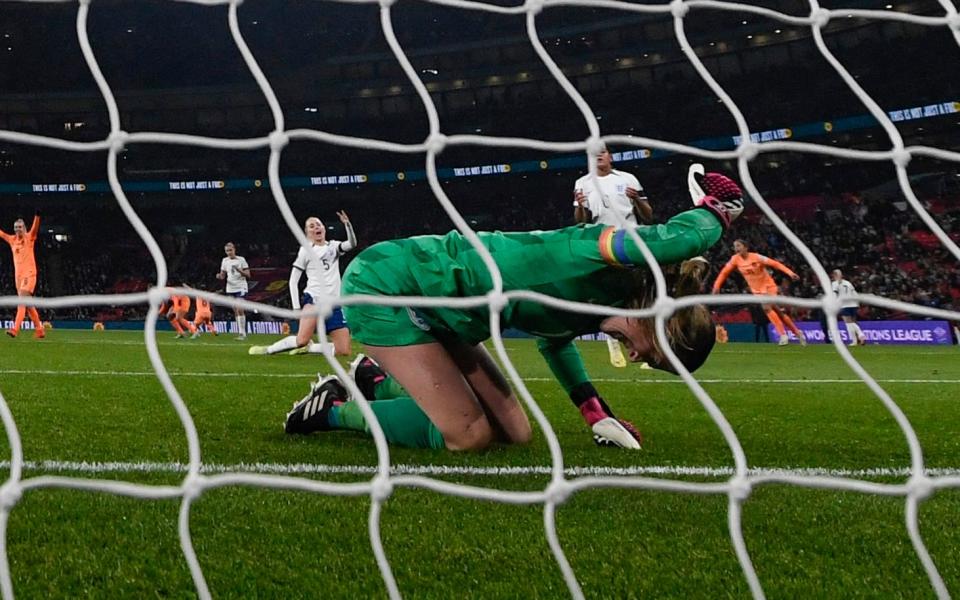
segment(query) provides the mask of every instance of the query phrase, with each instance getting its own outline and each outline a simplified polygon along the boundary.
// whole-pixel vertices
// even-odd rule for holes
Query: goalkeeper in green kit
[[[372,305],[348,305],[343,307],[355,337],[366,349],[351,365],[351,374],[370,405],[389,443],[409,447],[460,450],[480,450],[494,443],[528,443],[532,434],[530,423],[518,399],[482,343],[490,337],[489,307],[459,308],[415,308]],[[477,233],[501,271],[504,291],[528,290],[561,299],[631,309],[649,307],[656,297],[655,283],[638,247],[623,230],[601,225],[579,225],[553,231]],[[597,444],[640,449],[641,435],[629,422],[617,418],[592,384],[573,341],[577,336],[602,331],[623,343],[632,362],[645,361],[658,370],[674,371],[657,345],[653,319],[574,313],[526,300],[510,300],[499,315],[502,328],[512,327],[536,336],[541,354],[592,430]],[[343,295],[456,297],[483,296],[493,288],[489,271],[472,245],[457,231],[441,236],[422,236],[379,243],[361,252],[346,270],[343,280]],[[700,254],[713,246],[743,209],[742,193],[737,183],[718,173],[703,174],[701,165],[693,165],[689,182],[695,207],[659,225],[634,227],[663,269],[671,297],[698,294],[708,269]],[[342,429],[369,432],[369,425],[341,382],[333,375],[313,383],[311,393],[296,403],[284,422],[287,434],[301,434]],[[704,304],[678,309],[666,323],[670,347],[687,370],[694,371],[706,360],[715,342],[715,326]]]

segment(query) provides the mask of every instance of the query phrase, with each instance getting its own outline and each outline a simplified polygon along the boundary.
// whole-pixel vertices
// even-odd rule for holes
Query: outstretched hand
[[[340,221],[345,225],[350,223],[350,219],[345,211],[337,211],[337,215]]]
[[[742,190],[736,182],[723,174],[712,172],[706,174],[703,164],[695,163],[689,167],[688,176],[688,187],[691,198],[695,206],[707,209],[714,213],[724,226],[728,227],[744,211],[744,200]]]

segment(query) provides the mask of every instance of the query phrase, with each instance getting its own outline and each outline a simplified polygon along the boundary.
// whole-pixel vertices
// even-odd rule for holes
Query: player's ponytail
[[[688,371],[693,372],[702,365],[711,352],[716,340],[716,327],[709,310],[703,303],[677,310],[667,322],[667,332],[671,348]],[[670,294],[675,298],[696,294],[702,292],[709,270],[709,263],[700,256],[681,263]]]
[[[678,274],[674,283],[671,295],[676,298],[699,293],[702,291],[704,283],[709,272],[709,263],[703,257],[697,257],[685,261],[680,265]]]

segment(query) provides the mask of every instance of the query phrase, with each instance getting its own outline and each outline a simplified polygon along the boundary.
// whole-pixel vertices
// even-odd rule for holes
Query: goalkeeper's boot
[[[594,442],[600,447],[615,447],[640,450],[643,437],[631,422],[613,417],[607,417],[593,424],[592,428]]]
[[[196,339],[200,337],[201,333],[198,329],[191,334],[190,339]]]
[[[294,356],[308,354],[310,350],[310,343],[293,349],[288,352],[289,355]]]
[[[248,350],[248,355],[267,355],[268,346],[251,346]]]
[[[725,229],[744,211],[744,205],[743,192],[738,184],[727,176],[715,172],[705,173],[703,165],[698,163],[690,166],[688,173],[688,188],[694,205],[711,211],[720,220]]]
[[[807,340],[805,334],[801,331],[800,331],[797,337],[798,337],[799,343],[802,346],[807,346]]]
[[[328,431],[332,429],[329,422],[329,414],[332,407],[344,403],[347,398],[347,391],[336,376],[321,377],[318,381],[311,384],[311,391],[302,399],[294,404],[291,411],[287,414],[284,427],[286,434],[308,434],[318,431]]]
[[[778,346],[785,346],[789,345],[789,338],[787,334],[784,334],[779,337],[778,344]]]
[[[46,336],[45,332],[45,328],[41,327],[41,328],[36,329],[33,336],[36,339],[44,339]]]
[[[359,390],[368,401],[375,401],[375,387],[384,380],[387,376],[386,372],[372,359],[361,352],[350,364],[349,375],[355,382]]]

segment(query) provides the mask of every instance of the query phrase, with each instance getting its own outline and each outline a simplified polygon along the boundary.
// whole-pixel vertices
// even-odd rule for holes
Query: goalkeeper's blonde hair
[[[716,327],[709,309],[702,303],[677,310],[666,322],[666,327],[670,348],[688,371],[693,372],[703,364],[711,352],[716,340]],[[684,261],[679,265],[669,265],[662,267],[670,295],[675,298],[700,293],[709,272],[709,263],[700,257]],[[651,273],[646,268],[633,271],[637,280],[637,293],[631,304],[631,308],[645,308],[651,306],[656,300],[656,286]],[[659,343],[653,331],[653,319],[640,321],[645,326],[650,328],[651,337],[662,355]],[[675,371],[668,361],[652,366],[672,372]]]

